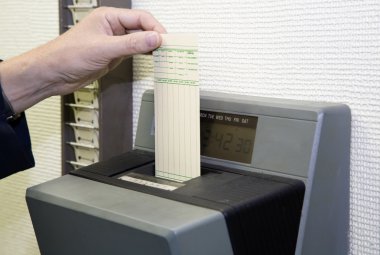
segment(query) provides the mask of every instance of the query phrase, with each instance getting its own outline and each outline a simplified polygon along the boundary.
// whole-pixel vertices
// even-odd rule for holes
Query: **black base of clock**
[[[180,184],[154,177],[154,154],[135,150],[109,160],[71,172],[74,175],[109,184],[141,192],[219,211],[224,215],[232,246],[235,254],[294,254],[295,250],[305,187],[303,182],[297,180],[225,168],[216,167],[211,165],[202,165],[202,176],[190,180]],[[119,177],[126,175],[136,177],[140,176],[144,180],[175,186],[175,190],[169,191],[119,179]]]

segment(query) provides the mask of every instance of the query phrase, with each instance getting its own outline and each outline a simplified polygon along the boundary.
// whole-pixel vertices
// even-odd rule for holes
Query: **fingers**
[[[109,7],[99,7],[94,10],[91,14],[83,20],[89,21],[87,20],[92,19],[91,24],[97,19],[105,20],[111,28],[115,35],[124,34],[125,30],[136,30],[155,31],[161,33],[166,33],[165,29],[150,13],[142,10],[130,9],[117,8]]]
[[[126,35],[109,37],[109,43],[105,43],[104,46],[108,48],[106,50],[110,55],[109,57],[112,59],[124,57],[128,57],[134,54],[138,54],[145,53],[149,52],[155,49],[161,45],[161,36],[157,32],[153,31],[147,31],[143,32],[138,32]]]
[[[120,23],[124,28],[128,30],[132,30],[134,29],[136,30],[155,31],[159,33],[166,33],[166,31],[164,27],[148,12],[141,10],[119,9],[114,9],[116,13],[118,19]]]

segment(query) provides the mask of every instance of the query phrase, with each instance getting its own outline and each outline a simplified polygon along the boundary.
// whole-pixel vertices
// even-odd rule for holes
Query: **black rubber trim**
[[[132,151],[106,161],[71,172],[71,174],[92,180],[157,196],[173,200],[219,211],[224,215],[234,253],[238,255],[263,254],[294,254],[296,245],[305,187],[302,181],[274,176],[203,164],[202,169],[202,176],[185,182],[185,185],[173,191],[168,191],[121,180],[116,177],[131,172],[154,175],[154,154],[140,151]]]

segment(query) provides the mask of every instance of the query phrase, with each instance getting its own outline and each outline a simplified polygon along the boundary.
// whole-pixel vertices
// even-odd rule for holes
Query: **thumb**
[[[123,57],[127,57],[136,54],[146,53],[151,51],[155,49],[161,45],[161,36],[157,32],[151,31],[144,31],[142,32],[137,32],[125,35],[119,36],[114,36],[110,37],[110,42],[105,45],[107,47],[106,50],[110,55],[109,56],[113,59]]]

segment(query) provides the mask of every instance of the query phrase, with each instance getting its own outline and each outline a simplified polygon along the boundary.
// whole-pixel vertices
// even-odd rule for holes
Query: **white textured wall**
[[[351,176],[350,213],[350,254],[380,254],[380,1],[374,0],[351,1],[345,0],[284,1],[278,0],[246,0],[238,1],[216,0],[159,0],[133,1],[133,7],[151,11],[165,26],[169,32],[192,32],[199,33],[200,89],[252,95],[348,103],[352,110]],[[153,87],[152,64],[149,56],[137,56],[134,60],[134,111],[135,129],[142,92]]]
[[[0,180],[0,255],[29,255],[40,254],[25,202],[25,194],[26,188],[53,178],[59,176],[61,167],[60,162],[61,153],[60,140],[60,98],[53,97],[27,111],[28,124],[29,124],[36,164],[36,168]],[[25,1],[19,0],[0,0],[0,58],[6,59],[28,50],[53,38],[58,34],[58,1],[44,0]]]

